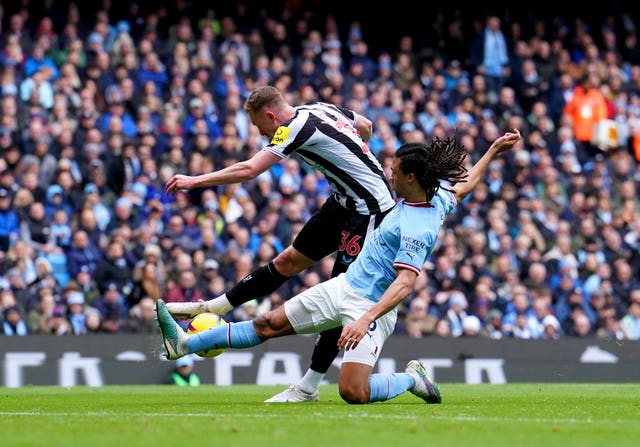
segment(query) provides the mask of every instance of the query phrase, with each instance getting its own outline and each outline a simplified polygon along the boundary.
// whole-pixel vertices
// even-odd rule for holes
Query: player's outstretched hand
[[[177,194],[176,193],[181,190],[188,190],[193,188],[194,182],[192,177],[185,175],[177,174],[172,177],[167,183],[165,189],[167,195]]]
[[[494,141],[493,145],[496,150],[496,155],[510,149],[521,139],[521,135],[519,129],[513,129],[513,132],[507,132],[502,136],[498,138]]]

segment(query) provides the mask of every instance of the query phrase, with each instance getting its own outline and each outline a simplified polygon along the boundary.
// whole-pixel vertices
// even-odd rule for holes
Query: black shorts
[[[314,213],[298,234],[292,245],[303,254],[316,262],[330,254],[337,251],[337,255],[332,274],[333,277],[344,271],[360,252],[368,232],[373,231],[382,221],[388,211],[375,215],[362,215],[345,209],[331,195],[322,207]]]

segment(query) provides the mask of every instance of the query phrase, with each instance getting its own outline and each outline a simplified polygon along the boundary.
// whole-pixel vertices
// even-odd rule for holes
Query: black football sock
[[[235,307],[251,300],[260,298],[264,296],[268,295],[276,290],[290,278],[283,275],[278,272],[272,262],[265,266],[260,267],[245,277],[236,285],[226,292],[226,296],[230,304]]]
[[[336,327],[338,328],[329,329],[322,332],[317,340],[313,350],[310,368],[314,371],[325,374],[337,356],[339,351],[337,344],[342,331],[342,327]]]

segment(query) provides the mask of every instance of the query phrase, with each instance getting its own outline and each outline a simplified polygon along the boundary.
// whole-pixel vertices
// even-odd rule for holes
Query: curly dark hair
[[[463,145],[459,145],[457,135],[444,138],[435,137],[429,145],[420,142],[404,143],[395,153],[395,157],[400,159],[400,168],[404,174],[414,173],[419,185],[426,191],[427,201],[431,200],[441,186],[440,181],[455,183],[465,181],[468,175],[467,169],[462,165],[467,154]]]

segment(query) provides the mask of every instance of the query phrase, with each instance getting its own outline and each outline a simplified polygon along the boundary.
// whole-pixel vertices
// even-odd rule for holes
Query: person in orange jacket
[[[575,87],[572,98],[565,105],[563,111],[563,115],[571,118],[576,139],[581,143],[581,150],[584,156],[591,157],[602,151],[592,143],[593,135],[597,122],[608,118],[608,110],[605,97],[599,89],[600,79],[597,73],[592,72],[585,75],[580,84]]]

